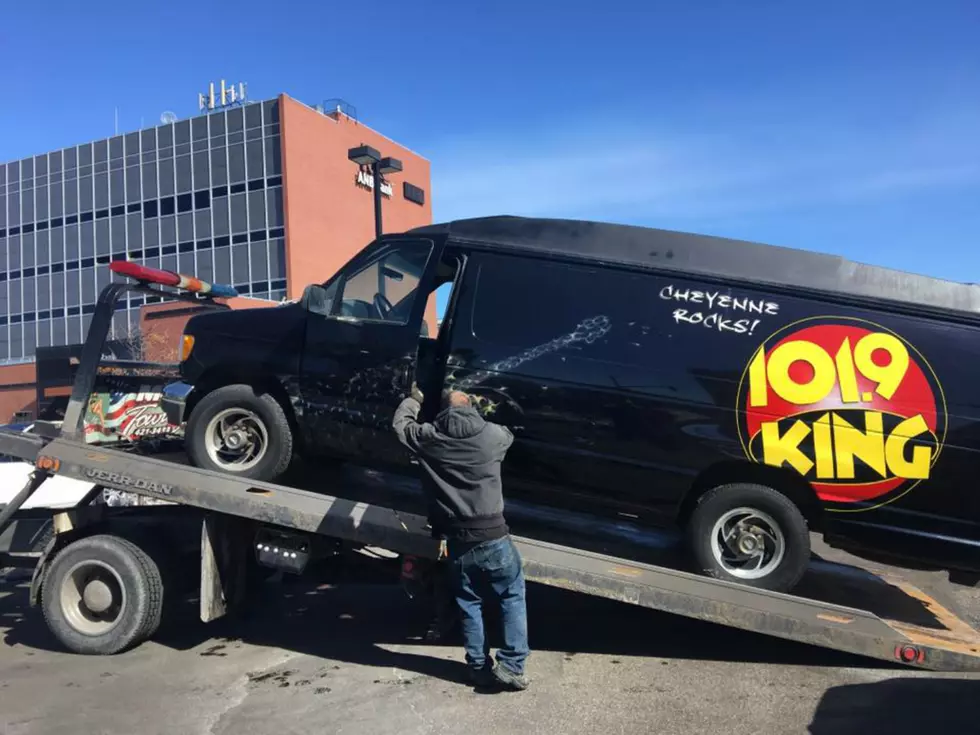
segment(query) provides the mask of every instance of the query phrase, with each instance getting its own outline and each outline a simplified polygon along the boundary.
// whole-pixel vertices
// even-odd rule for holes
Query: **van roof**
[[[456,220],[412,229],[411,234],[434,236],[544,254],[566,255],[609,262],[727,278],[784,287],[801,288],[976,314],[980,314],[980,287],[856,262],[838,256],[745,241],[652,228],[579,220],[493,216],[489,217]]]

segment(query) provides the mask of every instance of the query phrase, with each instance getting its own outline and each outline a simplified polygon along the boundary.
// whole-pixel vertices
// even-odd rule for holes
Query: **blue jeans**
[[[482,614],[484,603],[498,604],[501,612],[503,632],[503,645],[496,654],[498,663],[514,673],[523,674],[526,660],[529,654],[525,594],[525,581],[519,552],[509,536],[482,543],[458,555],[454,551],[452,541],[448,548],[452,566],[455,597],[461,612],[461,625],[467,664],[474,669],[484,669],[490,659],[489,645],[486,638]]]

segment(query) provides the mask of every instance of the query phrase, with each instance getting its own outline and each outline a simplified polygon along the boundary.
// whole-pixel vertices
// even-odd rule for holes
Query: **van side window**
[[[631,273],[544,261],[523,257],[489,256],[481,259],[472,315],[471,333],[481,344],[481,358],[495,360],[525,353],[522,362],[548,361],[546,356],[589,358],[626,364],[643,364],[655,358],[651,341],[643,338],[651,332],[639,315],[650,301],[651,277]]]
[[[430,243],[408,242],[385,250],[373,260],[345,277],[343,282],[340,300],[333,314],[363,320],[381,321],[397,324],[406,324],[410,316],[420,281],[424,272],[431,250]]]

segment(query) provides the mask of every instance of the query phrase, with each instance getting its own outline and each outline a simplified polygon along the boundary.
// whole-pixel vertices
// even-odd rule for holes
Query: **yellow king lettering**
[[[763,423],[761,428],[764,463],[773,466],[780,467],[785,462],[802,475],[806,475],[813,467],[814,463],[799,449],[799,445],[810,433],[809,427],[798,419],[781,437],[777,421]]]
[[[912,459],[907,461],[905,449],[910,439],[929,431],[927,424],[921,414],[901,421],[885,442],[885,455],[889,468],[894,475],[908,479],[928,479],[932,458],[932,449],[924,445],[915,445],[912,450]]]
[[[834,438],[837,460],[837,479],[855,479],[855,457],[859,458],[882,477],[887,476],[886,456],[885,452],[882,413],[869,411],[865,413],[866,432],[862,432],[837,413],[833,414]]]

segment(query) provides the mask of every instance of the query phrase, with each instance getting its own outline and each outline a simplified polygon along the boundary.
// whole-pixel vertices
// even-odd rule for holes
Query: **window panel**
[[[35,237],[36,257],[37,265],[49,265],[51,261],[50,254],[50,233],[46,231],[37,232]]]
[[[245,151],[243,143],[228,146],[228,153],[229,159],[228,163],[229,169],[229,181],[232,183],[242,182],[246,180],[245,163]]]
[[[36,156],[34,160],[35,172],[35,177],[43,176],[48,174],[48,161],[46,153],[39,156]]]
[[[177,192],[182,193],[191,191],[193,187],[191,168],[191,160],[190,156],[181,156],[176,159]]]
[[[104,255],[110,253],[109,226],[109,221],[105,219],[95,221],[95,235],[96,255]]]
[[[22,292],[23,280],[17,279],[9,283],[9,297],[8,295],[10,314],[19,314],[23,312],[22,299]]]
[[[228,178],[226,156],[226,149],[223,147],[210,150],[210,167],[213,186],[228,184]]]
[[[160,219],[161,229],[161,244],[166,245],[176,243],[176,224],[175,217],[171,215]]]
[[[48,189],[46,187],[35,190],[35,217],[37,221],[42,222],[48,220],[50,216],[49,212]]]
[[[152,151],[156,149],[156,129],[150,129],[141,131],[141,142],[143,152]]]
[[[35,218],[34,215],[34,193],[33,189],[28,189],[21,192],[21,211],[22,213],[21,222],[25,224],[33,222]]]
[[[79,244],[79,225],[69,225],[65,227],[65,257],[66,261],[76,260],[80,257]]]
[[[19,193],[15,192],[13,193],[8,193],[7,199],[8,207],[8,226],[19,226],[21,223],[21,217],[20,208],[21,202]]]
[[[94,163],[105,162],[108,160],[108,146],[107,141],[103,140],[93,142],[94,156]]]
[[[195,239],[199,240],[206,239],[210,239],[211,235],[211,212],[208,210],[199,210],[194,213],[195,223]]]
[[[190,127],[189,120],[181,120],[176,122],[174,128],[174,139],[175,145],[180,144],[186,144],[190,142]]]
[[[79,179],[79,193],[80,197],[79,212],[88,212],[94,210],[93,183],[91,176],[84,176]]]
[[[9,331],[7,326],[0,326],[0,359],[7,359],[9,356]]]
[[[186,242],[194,240],[193,217],[193,213],[182,213],[177,216],[178,242]]]
[[[32,232],[31,234],[22,235],[21,243],[22,268],[29,268],[35,266],[35,237]]]
[[[243,112],[242,107],[234,108],[227,111],[227,123],[228,131],[231,132],[241,131],[244,129]]]
[[[157,175],[157,165],[154,163],[147,163],[142,166],[142,175],[143,197],[146,199],[156,198],[158,196]]]
[[[124,154],[124,140],[123,136],[117,136],[109,139],[109,155],[110,159],[115,159],[122,158]]]
[[[10,358],[19,358],[23,356],[23,347],[22,343],[23,337],[23,325],[19,324],[10,326]]]
[[[51,275],[51,308],[59,308],[65,306],[65,273],[55,273]]]
[[[232,268],[233,284],[238,285],[250,283],[248,261],[248,245],[232,245]]]
[[[224,135],[226,130],[225,121],[225,112],[220,112],[214,113],[208,116],[210,130],[210,134],[212,138],[219,136]]]
[[[52,264],[60,264],[65,262],[65,230],[61,227],[50,230],[50,237],[51,259]]]
[[[138,202],[142,200],[140,185],[141,180],[139,167],[133,166],[126,169],[126,200],[130,202]]]
[[[265,195],[267,199],[267,205],[268,225],[269,229],[283,226],[284,221],[282,187],[274,187],[274,188],[266,190]]]
[[[210,188],[209,159],[209,154],[207,150],[193,154],[193,161],[194,189]]]
[[[212,211],[213,231],[214,236],[224,236],[229,235],[229,201],[228,197],[213,198],[211,207]]]
[[[94,223],[89,222],[80,224],[81,258],[92,258],[95,254],[95,242]]]
[[[260,139],[256,141],[250,141],[246,144],[247,166],[247,176],[249,180],[264,177],[265,174],[263,164],[264,158],[263,143]]]
[[[110,223],[111,237],[111,252],[115,254],[120,253],[125,253],[127,250],[126,233],[126,221],[124,216],[111,217]]]
[[[177,261],[177,254],[169,254],[161,257],[161,267],[166,270],[176,271],[178,270]]]
[[[72,180],[66,181],[64,189],[65,213],[67,215],[77,214],[79,211],[78,180]]]
[[[207,250],[197,251],[195,255],[196,264],[192,272],[196,277],[210,282],[215,280],[214,278],[212,261],[211,257],[212,253],[210,249]]]
[[[265,191],[254,191],[247,194],[248,199],[249,219],[249,230],[258,230],[266,228],[265,204]]]
[[[51,309],[51,297],[50,293],[51,281],[49,274],[36,277],[37,301],[37,307],[39,311],[46,311]]]
[[[143,221],[143,240],[144,248],[154,248],[159,246],[159,227],[158,220]]]
[[[62,346],[68,344],[66,326],[66,318],[62,316],[51,319],[52,329],[51,333],[52,343],[55,346]]]
[[[61,184],[51,185],[49,191],[50,217],[55,218],[62,217],[64,213],[64,198]]]
[[[20,178],[21,182],[31,181],[34,176],[34,165],[33,158],[30,158],[20,161]]]
[[[129,251],[142,249],[142,216],[139,212],[126,215],[127,244],[126,246]]]
[[[22,281],[22,288],[23,310],[25,314],[35,313],[37,309],[37,302],[35,288],[37,278],[32,279],[26,279]]]
[[[162,196],[174,195],[174,163],[172,159],[166,160],[161,160],[159,164],[159,195]]]
[[[189,274],[193,274],[195,267],[195,256],[193,252],[178,253],[178,272]]]
[[[266,176],[270,176],[281,175],[282,171],[281,150],[281,140],[279,136],[275,136],[264,141],[265,149],[265,154]]]
[[[243,193],[230,196],[231,228],[232,233],[246,232],[248,228],[246,205],[246,195]]]
[[[109,194],[108,187],[109,185],[108,174],[95,174],[95,210],[107,208],[109,205]]]
[[[218,283],[228,284],[232,282],[231,271],[231,251],[230,247],[221,247],[214,249],[215,277],[215,281]]]
[[[21,236],[8,237],[7,251],[8,257],[8,267],[10,271],[16,271],[21,269]]]
[[[268,248],[266,241],[250,242],[249,247],[251,266],[251,280],[256,281],[264,281],[269,279]]]
[[[269,242],[269,280],[275,280],[284,279],[286,275],[285,248],[285,242],[284,238],[275,238]],[[318,278],[327,274],[309,274],[314,277]]]
[[[110,202],[113,206],[125,203],[125,179],[123,170],[111,171],[110,178]]]

